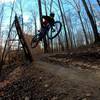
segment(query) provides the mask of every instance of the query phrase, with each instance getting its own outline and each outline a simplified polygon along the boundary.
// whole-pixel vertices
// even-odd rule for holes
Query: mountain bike
[[[43,38],[47,35],[47,36],[49,39],[53,39],[60,33],[62,26],[61,22],[59,21],[55,21],[52,26],[48,24],[47,26],[41,28],[41,31],[40,29],[39,34],[34,35],[32,38],[31,43],[31,47],[34,48],[37,46],[40,41],[42,41]]]

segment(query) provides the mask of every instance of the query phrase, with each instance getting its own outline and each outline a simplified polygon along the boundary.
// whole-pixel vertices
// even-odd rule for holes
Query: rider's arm
[[[53,18],[49,16],[42,16],[42,19],[44,19],[48,21],[52,26],[54,22],[54,18]]]

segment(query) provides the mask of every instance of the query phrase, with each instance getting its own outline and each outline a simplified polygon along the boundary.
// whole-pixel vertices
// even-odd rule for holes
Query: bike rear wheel
[[[31,47],[34,48],[37,46],[40,40],[40,38],[39,34],[37,34],[34,36],[33,37],[31,41]]]
[[[54,24],[54,26],[50,27],[49,31],[48,32],[48,38],[51,39],[55,38],[60,32],[62,27],[62,25],[60,21],[55,21]]]

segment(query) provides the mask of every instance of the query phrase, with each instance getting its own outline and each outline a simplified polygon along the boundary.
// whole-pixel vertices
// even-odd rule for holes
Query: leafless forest
[[[6,0],[4,2],[1,0],[0,7],[0,100],[100,100],[100,0],[32,0],[28,1],[20,0],[15,0],[9,1],[6,5]],[[45,15],[49,16],[51,12],[55,12],[55,21],[61,21],[62,27],[60,33],[53,39],[49,39],[47,34],[39,43],[35,48],[31,48],[31,42],[33,36],[38,34],[38,30],[40,30],[42,26],[42,16]]]

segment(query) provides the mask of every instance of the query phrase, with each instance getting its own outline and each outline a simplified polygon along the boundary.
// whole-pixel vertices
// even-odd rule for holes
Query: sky
[[[15,0],[0,0],[0,3],[6,3],[13,2]]]
[[[35,11],[37,13],[38,13],[37,0],[21,0],[22,1],[22,5],[24,13],[24,17],[23,15],[24,19],[24,20],[26,23],[31,16],[30,10]],[[5,5],[9,6],[7,7],[5,9],[6,16],[7,14],[9,16],[11,8],[10,10],[10,7],[9,7],[12,2],[13,4],[13,1],[15,1],[15,6],[14,10],[16,11],[19,16],[20,14],[20,7],[18,3],[20,0],[4,0],[0,0],[0,4],[5,3]],[[67,10],[65,11],[70,11],[68,10],[72,8],[73,10],[74,11],[74,9],[72,7],[72,5],[71,7],[69,3],[66,3],[68,4],[63,7]],[[95,0],[91,0],[89,1],[95,2]],[[57,8],[55,4],[54,6],[56,8]],[[55,2],[58,0],[54,0]],[[61,1],[65,1],[67,0],[63,0]],[[73,0],[69,0],[70,2]],[[49,0],[48,0],[46,1],[51,1]],[[43,1],[44,0],[42,0],[42,1]],[[72,1],[72,3],[73,3],[73,2]],[[43,7],[43,6],[42,5],[42,7]],[[43,10],[44,10],[44,9],[43,8]],[[59,10],[58,11],[59,13]],[[56,12],[57,14],[57,11]]]
[[[32,22],[33,21],[32,17],[32,13],[35,13],[37,16],[37,22],[39,29],[40,27],[39,18],[38,13],[39,15],[38,9],[38,5],[37,0],[21,0],[22,1],[23,13],[23,19],[25,23]],[[11,11],[11,5],[13,2],[14,1],[15,1],[14,10],[17,14],[19,17],[21,15],[19,3],[20,0],[4,0],[0,0],[0,5],[1,7],[3,3],[5,6],[4,11],[5,15],[4,13],[5,17],[4,15],[3,25],[6,26],[9,24]],[[79,20],[77,18],[77,13],[75,18],[75,9],[74,11],[73,6],[69,5],[71,4],[67,2],[67,4],[64,4],[64,8],[67,10],[65,10],[67,15],[71,15],[73,21],[73,25],[75,23],[76,25],[76,20],[78,23]],[[59,10],[58,10],[56,5],[53,4],[53,7],[57,9],[56,10],[52,9],[56,14],[56,19],[58,17],[57,14],[58,12],[59,14]],[[98,26],[100,23],[100,18],[97,22]],[[13,13],[13,15],[12,22],[14,19],[14,14],[16,13]],[[95,0],[94,0],[89,0],[92,1],[94,4]],[[73,2],[71,2],[73,0],[68,0],[73,4]],[[61,0],[65,3],[66,0]],[[43,14],[45,14],[44,9],[43,10]],[[55,2],[58,0],[54,0]],[[42,7],[44,8],[43,4]],[[98,8],[96,9],[99,9],[100,12],[100,9]],[[51,1],[49,0],[48,0],[46,1]]]
[[[22,4],[23,12],[23,17],[24,23],[27,23],[28,25],[32,24],[32,34],[33,34],[35,30],[34,27],[34,23],[32,13],[36,15],[36,19],[38,28],[39,31],[40,27],[39,15],[38,8],[38,3],[37,1],[39,0],[21,0]],[[9,26],[11,11],[11,6],[14,1],[15,1],[14,10],[13,14],[12,21],[13,22],[15,14],[15,11],[19,17],[20,15],[21,17],[21,13],[19,3],[20,0],[0,0],[0,11],[3,4],[5,5],[4,10],[4,14],[2,27],[2,31],[9,30]],[[65,11],[67,16],[71,16],[70,17],[72,21],[74,34],[75,34],[76,36],[78,31],[80,34],[80,30],[82,30],[82,28],[80,24],[80,21],[76,12],[73,6],[75,6],[73,2],[73,0],[60,0],[63,2]],[[55,19],[58,20],[59,20],[58,17],[58,13],[60,13],[59,8],[58,10],[57,4],[56,6],[53,2],[53,7],[52,11],[55,12]],[[86,11],[85,13],[84,8],[81,3],[81,9],[82,7],[81,11],[83,12],[83,16],[87,17],[86,16]],[[98,26],[100,27],[100,14],[99,12],[97,23]],[[99,11],[100,13],[100,7],[96,5],[94,9],[96,10],[94,11]],[[43,2],[42,3],[43,16],[44,14],[45,16],[45,11],[44,7]],[[96,3],[96,0],[89,0],[93,3]],[[7,31],[6,34],[2,34],[5,36],[3,37],[7,37],[8,33]],[[26,34],[27,32],[27,30],[23,30],[25,31]],[[100,28],[97,29],[99,29],[99,33],[100,32]],[[48,2],[51,0],[47,0]],[[58,0],[54,0],[55,2]],[[71,1],[72,5],[70,4]],[[70,1],[70,2],[66,2],[69,1]],[[42,0],[40,1],[44,1]],[[61,18],[60,19],[61,21]]]

